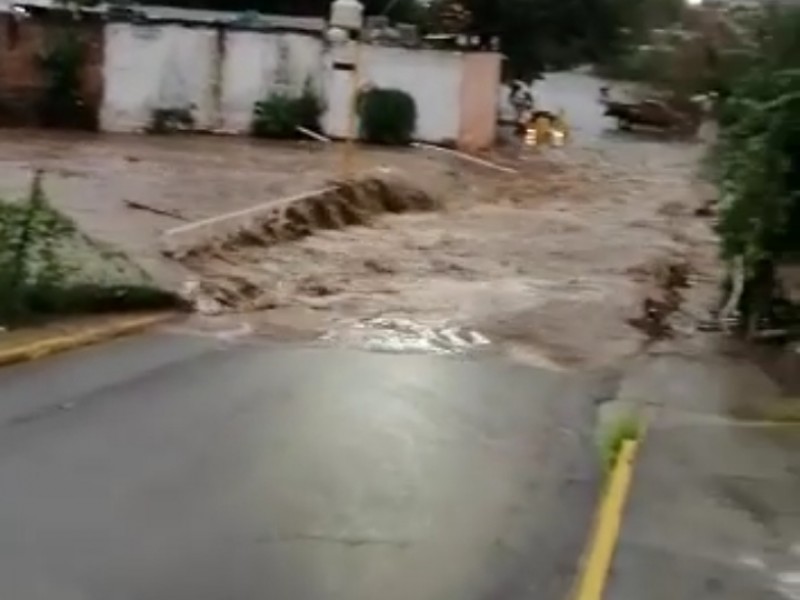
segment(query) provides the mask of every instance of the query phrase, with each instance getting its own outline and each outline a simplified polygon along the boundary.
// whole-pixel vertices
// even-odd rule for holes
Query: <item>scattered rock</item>
[[[715,199],[709,199],[703,203],[700,207],[695,210],[694,214],[699,217],[710,218],[716,216],[717,212],[718,201]]]
[[[661,340],[671,338],[674,330],[669,322],[669,317],[677,308],[670,303],[665,301],[648,297],[643,301],[642,308],[642,315],[629,321],[631,325],[642,331],[652,340]]]

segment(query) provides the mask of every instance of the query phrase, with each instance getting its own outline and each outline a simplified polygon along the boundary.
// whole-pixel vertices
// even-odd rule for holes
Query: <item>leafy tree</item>
[[[775,285],[775,265],[800,255],[800,55],[797,51],[800,28],[800,9],[770,14],[761,27],[758,50],[753,57],[750,67],[732,86],[732,93],[725,103],[721,113],[721,135],[717,152],[720,187],[724,198],[719,229],[722,239],[724,257],[740,258],[745,268],[745,291],[741,307],[751,323],[770,312]]]
[[[499,38],[502,52],[508,57],[509,75],[529,80],[548,68],[559,68],[596,60],[605,53],[614,51],[623,21],[621,12],[624,0],[458,0],[472,18],[466,32],[481,37],[486,44],[493,37]],[[441,4],[451,4],[455,0],[438,0],[432,4],[434,12],[441,11]]]
[[[481,37],[487,46],[492,37],[500,38],[502,51],[508,56],[511,74],[518,77],[530,78],[539,74],[547,67],[562,67],[585,61],[593,61],[614,50],[620,29],[628,23],[626,15],[636,7],[650,3],[675,3],[683,0],[363,0],[367,14],[385,14],[394,20],[429,24],[429,29],[450,30],[448,24],[436,21],[444,6],[460,5],[471,18],[463,28],[465,32]],[[327,16],[332,0],[145,0],[145,3],[164,4],[181,7],[239,11],[254,10],[267,14],[286,14],[302,16]]]

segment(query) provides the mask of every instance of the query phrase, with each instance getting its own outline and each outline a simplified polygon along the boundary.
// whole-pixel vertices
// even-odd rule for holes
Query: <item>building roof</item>
[[[317,17],[301,17],[263,14],[253,11],[244,12],[191,9],[160,6],[154,6],[136,5],[135,10],[139,13],[145,15],[148,19],[158,21],[170,21],[203,24],[240,24],[244,23],[278,29],[287,29],[320,33],[324,31],[326,26],[325,18]]]
[[[319,34],[323,33],[326,27],[326,20],[321,17],[301,17],[263,14],[253,11],[244,12],[191,9],[171,7],[133,4],[129,7],[116,9],[105,3],[93,8],[81,9],[86,12],[104,14],[112,18],[144,19],[148,21],[181,23],[191,25],[226,25],[252,28],[286,30]],[[63,5],[58,4],[55,0],[0,0],[0,12],[9,12],[14,5],[30,9],[47,10],[63,10]]]

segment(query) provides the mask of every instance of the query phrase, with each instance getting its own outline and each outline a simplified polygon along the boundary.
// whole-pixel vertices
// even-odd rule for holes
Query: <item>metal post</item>
[[[360,81],[361,45],[359,37],[357,35],[354,40],[354,55],[353,68],[350,72],[350,78],[351,84],[349,108],[347,132],[347,138],[344,143],[343,160],[343,173],[344,177],[348,178],[354,175],[356,171],[356,142],[358,135],[358,112]]]
[[[348,102],[347,128],[343,149],[343,176],[348,177],[352,176],[354,169],[354,158],[358,124],[357,113],[358,105],[361,35],[364,25],[364,6],[360,0],[335,0],[331,3],[329,38],[333,44],[347,44],[345,48],[347,56],[338,64],[334,63],[334,69],[350,71],[350,95]]]

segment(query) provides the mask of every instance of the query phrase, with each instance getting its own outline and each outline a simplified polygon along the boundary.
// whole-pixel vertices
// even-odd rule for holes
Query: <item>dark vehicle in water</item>
[[[605,108],[605,116],[616,119],[619,130],[630,131],[638,128],[653,129],[684,135],[695,135],[702,121],[702,110],[694,101],[688,101],[680,103],[653,98],[646,99],[636,102],[627,102],[612,100],[605,95],[600,99]]]

